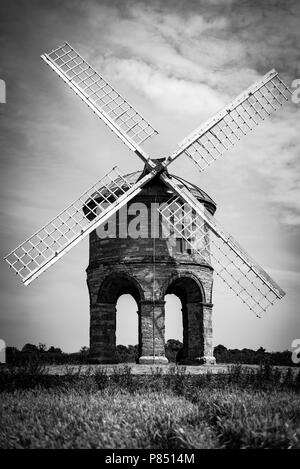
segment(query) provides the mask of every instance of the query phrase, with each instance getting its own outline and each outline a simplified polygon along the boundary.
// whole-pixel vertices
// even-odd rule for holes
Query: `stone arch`
[[[144,298],[144,293],[142,288],[138,281],[127,273],[120,271],[115,271],[107,275],[102,281],[98,290],[96,302],[90,306],[91,319],[90,322],[90,361],[100,363],[117,363],[116,344],[116,304],[119,297],[124,294],[130,294],[135,300],[138,306],[138,312],[139,316],[138,325],[138,333],[139,349],[141,345],[140,306]]]
[[[202,281],[198,277],[192,273],[188,271],[184,271],[182,272],[177,272],[167,279],[163,287],[164,296],[167,294],[173,293],[177,296],[182,300],[188,300],[191,302],[196,302],[200,301],[205,304],[206,298],[205,292]],[[171,291],[175,288],[178,292]]]
[[[128,294],[132,295],[135,300],[138,304],[145,299],[144,296],[144,292],[140,284],[136,279],[125,272],[116,272],[108,275],[102,282],[100,286],[98,291],[97,302],[100,302],[116,304],[119,297],[124,294]]]
[[[212,341],[211,308],[207,308],[205,300],[205,291],[201,280],[195,275],[189,272],[182,272],[172,275],[165,284],[164,294],[174,294],[181,300],[182,308],[183,338],[183,348],[179,358],[182,363],[200,363],[213,361],[212,352]],[[210,358],[208,361],[208,355]]]

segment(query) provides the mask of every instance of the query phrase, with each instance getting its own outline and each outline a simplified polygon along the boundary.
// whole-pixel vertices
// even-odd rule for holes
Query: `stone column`
[[[90,347],[89,360],[94,363],[117,363],[116,354],[116,305],[109,303],[97,303],[90,306]]]
[[[213,354],[213,345],[212,322],[212,309],[213,305],[210,303],[204,303],[203,306],[203,355],[200,359],[201,363],[208,364],[215,364],[216,360]]]
[[[165,308],[164,310],[165,301],[154,301],[156,302],[148,300],[140,302],[140,343],[141,355],[139,359],[139,364],[165,364],[169,362],[165,356]]]
[[[183,362],[182,363],[186,361],[188,357],[188,351],[189,345],[188,340],[189,336],[188,329],[188,314],[187,305],[183,302],[181,312],[182,310],[182,316],[183,336],[183,347],[181,351],[179,353],[178,358],[180,355],[179,362]]]
[[[186,319],[185,326],[187,330],[185,334],[187,343],[186,350],[185,358],[187,363],[192,362],[203,355],[203,330],[202,324],[203,320],[202,307],[202,302],[193,302],[191,303],[186,303],[185,307],[186,311]]]
[[[187,322],[186,320],[187,333],[185,331],[186,343],[185,357],[182,359],[188,363],[196,362],[200,364],[215,364],[215,358],[213,357],[212,334],[212,322],[211,318],[212,312],[212,305],[208,304],[204,304],[201,302],[195,302],[191,303],[187,303],[186,308]]]

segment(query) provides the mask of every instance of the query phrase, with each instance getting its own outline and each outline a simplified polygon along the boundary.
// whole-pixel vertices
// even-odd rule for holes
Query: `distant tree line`
[[[47,348],[46,344],[40,343],[37,345],[26,343],[21,350],[15,347],[6,347],[6,363],[23,363],[29,360],[37,359],[41,362],[49,364],[83,364],[88,362],[89,348],[84,345],[78,352],[72,353],[64,353],[60,348],[52,346]],[[126,346],[122,345],[117,345],[116,355],[117,361],[121,363],[130,362],[137,362],[138,358],[138,345],[130,345]]]
[[[36,345],[28,343],[20,350],[15,347],[6,347],[6,357],[7,363],[24,362],[31,359],[36,358],[45,363],[54,364],[81,364],[88,362],[89,348],[85,346],[75,353],[64,353],[60,348],[52,346],[47,348],[46,344],[40,343]],[[220,344],[214,348],[214,353],[217,363],[265,364],[289,366],[296,366],[291,359],[292,352],[288,351],[276,352],[268,352],[262,347],[256,350],[249,349],[245,348],[241,350],[237,349],[228,349],[224,346]],[[120,363],[135,363],[138,361],[139,351],[138,345],[117,345],[116,349],[117,361]],[[183,344],[178,340],[170,339],[166,342],[165,349],[165,354],[169,361],[175,363],[180,355],[182,350]]]
[[[39,343],[38,345],[28,343],[23,346],[24,347],[20,350],[15,347],[6,347],[6,363],[23,363],[28,361],[37,359],[41,362],[49,364],[71,364],[86,363],[89,349],[86,347],[82,347],[79,352],[75,353],[64,353],[61,349],[57,347],[51,346],[47,348],[46,344]]]
[[[291,357],[293,352],[287,350],[280,352],[267,352],[262,346],[256,350],[245,348],[241,350],[237,349],[227,349],[224,345],[219,345],[214,348],[214,355],[216,359],[217,363],[227,363],[258,364],[283,365],[281,366],[296,366],[292,361]]]

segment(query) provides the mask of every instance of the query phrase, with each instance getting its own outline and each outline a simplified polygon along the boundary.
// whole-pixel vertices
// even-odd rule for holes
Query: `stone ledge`
[[[162,256],[158,256],[155,260],[155,265],[165,265],[182,266],[180,265],[189,266],[187,265],[206,268],[211,271],[215,270],[209,263],[203,262],[191,261],[191,259],[178,259],[170,257],[162,258]],[[108,257],[100,258],[97,262],[92,261],[86,269],[87,274],[88,273],[100,267],[104,267],[114,265],[120,265],[120,255],[115,257]],[[141,256],[137,257],[134,257],[122,260],[122,265],[153,264],[153,256]]]

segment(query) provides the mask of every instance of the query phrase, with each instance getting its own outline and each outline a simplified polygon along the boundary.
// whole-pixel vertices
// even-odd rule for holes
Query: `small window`
[[[190,256],[192,253],[192,251],[191,246],[189,242],[185,241],[185,245],[186,251]]]
[[[190,245],[187,241],[182,238],[176,238],[176,248],[177,252],[184,253],[186,253],[190,255],[192,252],[191,246]]]
[[[183,253],[184,246],[183,241],[185,241],[181,238],[176,238],[176,251],[177,251],[181,253]]]

